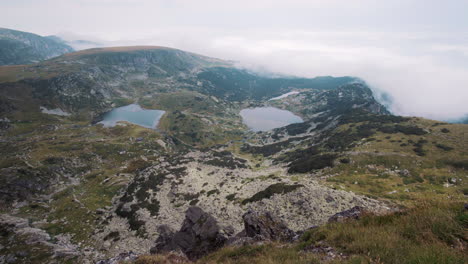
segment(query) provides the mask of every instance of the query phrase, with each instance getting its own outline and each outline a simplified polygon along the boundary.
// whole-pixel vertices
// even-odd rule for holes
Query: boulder
[[[159,235],[155,243],[155,246],[150,249],[150,253],[155,254],[159,252],[163,252],[172,251],[177,249],[177,247],[172,243],[175,232],[175,231],[170,228],[169,226],[165,225],[162,225],[157,228]]]
[[[194,206],[189,208],[186,212],[182,226],[178,232],[175,232],[167,226],[163,225],[158,228],[159,236],[150,252],[154,254],[168,252],[181,252],[191,260],[195,260],[220,248],[227,244],[238,246],[262,243],[265,241],[274,241],[289,242],[294,240],[296,233],[289,229],[283,221],[269,212],[263,213],[258,213],[253,211],[249,211],[243,215],[245,229],[234,236],[232,236],[234,230],[230,227],[221,228],[213,217],[198,207]]]
[[[331,222],[343,222],[350,219],[359,219],[364,212],[364,210],[363,208],[359,206],[356,206],[352,208],[341,212],[337,213],[329,218],[328,220],[329,224]]]
[[[216,219],[198,207],[190,207],[185,214],[185,219],[180,230],[172,235],[171,230],[165,227],[161,227],[161,233],[156,242],[156,246],[152,248],[151,253],[158,253],[172,251],[181,251],[191,260],[195,260],[209,253],[218,249],[224,245],[227,240],[217,223]]]
[[[245,236],[254,238],[258,240],[280,241],[285,242],[292,241],[295,236],[295,232],[288,228],[286,224],[280,219],[275,216],[270,212],[266,212],[262,214],[249,210],[243,217],[245,232]]]

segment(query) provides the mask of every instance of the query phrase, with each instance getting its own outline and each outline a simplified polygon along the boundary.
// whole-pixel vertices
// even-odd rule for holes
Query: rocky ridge
[[[8,65],[29,64],[34,63],[59,56],[66,53],[73,52],[73,48],[58,40],[29,33],[4,28],[0,28],[0,65]]]

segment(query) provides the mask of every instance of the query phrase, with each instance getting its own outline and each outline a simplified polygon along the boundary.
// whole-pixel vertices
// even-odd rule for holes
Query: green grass
[[[392,264],[463,264],[468,262],[468,256],[461,245],[468,243],[467,229],[468,225],[468,211],[464,209],[463,202],[432,201],[420,200],[415,207],[399,212],[382,215],[367,214],[357,220],[352,220],[340,223],[331,223],[308,231],[303,234],[298,242],[290,244],[270,243],[259,245],[250,245],[235,247],[225,247],[199,260],[194,263],[247,263],[265,264],[282,263],[310,263],[363,264],[379,263]],[[344,257],[326,261],[322,260],[324,256],[318,253],[311,253],[309,249],[319,245],[333,247],[337,253],[341,253]],[[142,256],[136,263],[141,264],[170,263],[170,256],[166,255]],[[176,263],[189,263],[181,260]]]
[[[468,126],[458,124],[440,124],[434,129],[435,121],[414,118],[402,124],[410,127],[416,124],[430,133],[422,135],[410,135],[399,133],[389,133],[377,132],[372,136],[375,140],[358,144],[350,150],[351,154],[344,157],[350,162],[338,164],[328,173],[337,175],[324,180],[326,184],[335,188],[338,187],[376,198],[390,199],[398,203],[411,204],[413,199],[424,197],[442,198],[449,195],[462,200],[464,191],[467,187],[465,161],[468,160],[468,142],[465,136]],[[445,133],[441,132],[441,128],[449,128],[449,132]],[[399,174],[403,170],[407,170],[410,174]]]
[[[133,173],[149,165],[152,161],[146,162],[139,158],[146,154],[148,149],[159,153],[164,151],[156,141],[160,136],[156,131],[131,125],[108,128],[103,128],[99,126],[87,126],[88,123],[73,123],[65,121],[60,129],[43,131],[43,128],[50,124],[56,124],[56,120],[50,120],[44,119],[14,127],[11,133],[15,134],[18,139],[18,143],[11,145],[6,145],[0,152],[7,152],[12,158],[2,160],[0,166],[25,166],[24,162],[13,157],[27,147],[29,151],[27,162],[40,169],[66,167],[78,181],[77,185],[71,186],[53,196],[48,204],[39,203],[21,207],[17,215],[36,221],[45,219],[49,222],[40,226],[53,236],[64,233],[71,234],[73,242],[80,242],[84,245],[93,246],[95,242],[90,238],[97,225],[95,210],[112,204],[111,200],[130,179],[128,175],[122,174],[122,172]],[[69,167],[65,161],[72,159],[85,166]],[[142,137],[143,141],[136,143],[128,139]],[[121,155],[119,151],[127,151]],[[77,127],[71,124],[77,124],[81,127]],[[121,167],[127,165],[126,169]]]
[[[457,247],[462,241],[467,242],[468,213],[464,208],[462,203],[435,202],[419,201],[417,207],[404,212],[380,216],[368,215],[357,221],[329,224],[307,232],[298,247],[303,248],[322,240],[347,254],[368,256],[377,263],[399,264],[412,263],[466,263],[468,256]]]

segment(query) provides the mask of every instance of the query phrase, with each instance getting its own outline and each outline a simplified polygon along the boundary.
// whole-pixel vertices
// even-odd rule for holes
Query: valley
[[[438,248],[437,255],[454,261],[404,263],[463,263],[466,259],[466,196],[468,192],[468,126],[414,117],[394,116],[375,99],[371,90],[364,81],[353,77],[271,77],[235,67],[232,63],[179,50],[161,47],[139,46],[94,49],[70,53],[34,64],[0,67],[0,232],[0,254],[4,263],[95,263],[131,253],[142,257],[135,263],[173,263],[150,261],[172,257],[168,252],[151,253],[156,241],[166,233],[161,230],[177,230],[186,223],[187,211],[196,206],[215,218],[223,236],[234,239],[245,227],[243,215],[247,212],[270,213],[285,223],[297,236],[293,242],[272,242],[230,245],[194,260],[200,263],[245,263],[254,259],[267,264],[272,255],[286,263],[399,263],[395,251],[373,248],[387,236],[394,249],[400,241],[413,250],[414,259],[429,258],[432,248]],[[246,123],[245,109],[275,109],[280,112],[267,113],[267,117],[279,118],[280,113],[289,114],[280,123],[266,124],[263,114]],[[366,212],[358,221],[332,223],[329,219],[339,213],[357,207]],[[112,110],[134,107],[116,118],[106,119]],[[391,222],[404,227],[400,234],[387,225]],[[431,214],[446,215],[443,222],[437,222]],[[430,242],[421,243],[420,232],[430,238]],[[370,241],[368,245],[359,239],[360,233]],[[422,218],[425,226],[412,226]],[[437,231],[428,226],[441,227]]]

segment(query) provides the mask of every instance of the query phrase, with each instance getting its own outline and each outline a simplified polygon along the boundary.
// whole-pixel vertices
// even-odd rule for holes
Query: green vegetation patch
[[[437,202],[420,202],[417,207],[409,210],[381,216],[367,215],[358,220],[344,223],[333,223],[308,231],[302,237],[298,248],[306,248],[319,242],[323,241],[349,255],[365,255],[369,257],[368,261],[359,263],[384,263],[389,264],[424,263],[452,263],[457,264],[467,263],[468,255],[462,253],[461,249],[456,249],[457,245],[467,242],[466,231],[468,224],[468,212],[461,203]]]
[[[468,160],[457,160],[453,161],[447,161],[447,165],[448,164],[456,168],[461,169],[468,170]]]
[[[279,183],[268,186],[266,189],[255,194],[250,198],[242,200],[242,204],[244,205],[248,203],[259,201],[263,199],[267,199],[271,197],[276,194],[283,194],[294,191],[295,190],[303,186],[303,185],[299,184],[289,185],[282,183]]]
[[[291,173],[304,173],[325,168],[328,167],[332,167],[333,163],[337,156],[336,154],[320,154],[318,155],[310,156],[306,156],[297,160],[293,161],[289,166],[288,172]]]

